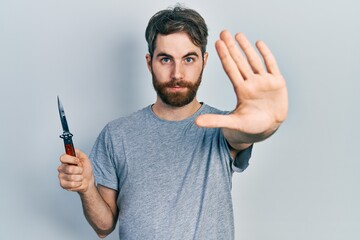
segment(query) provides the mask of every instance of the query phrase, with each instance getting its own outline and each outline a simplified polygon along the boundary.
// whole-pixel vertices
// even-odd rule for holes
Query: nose
[[[183,79],[184,75],[183,71],[183,67],[181,63],[182,62],[174,62],[172,72],[172,76],[170,76],[174,79]]]

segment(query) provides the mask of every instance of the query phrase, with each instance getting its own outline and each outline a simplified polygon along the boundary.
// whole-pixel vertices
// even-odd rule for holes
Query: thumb
[[[228,115],[210,114],[199,115],[195,120],[195,124],[200,127],[209,128],[225,128],[236,129],[236,125],[239,125],[239,121],[234,119],[232,115]]]
[[[81,151],[82,150],[76,149],[75,148],[76,156],[80,161],[80,163],[86,162],[90,161],[86,154]]]

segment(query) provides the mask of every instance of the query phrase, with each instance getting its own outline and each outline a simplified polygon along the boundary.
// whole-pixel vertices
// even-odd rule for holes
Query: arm
[[[262,57],[258,55],[245,36],[241,33],[236,34],[234,39],[228,31],[223,31],[220,35],[220,39],[216,43],[216,49],[225,71],[232,83],[237,99],[237,103],[234,111],[228,115],[219,115],[209,114],[199,116],[196,120],[197,125],[204,127],[212,127],[221,128],[234,154],[248,147],[253,143],[265,140],[274,133],[285,119],[288,111],[288,99],[285,81],[280,72],[275,59],[270,50],[263,41],[258,41],[256,45]],[[236,45],[235,38],[239,46],[240,48]],[[263,64],[262,59],[266,65]]]
[[[112,232],[115,227],[118,214],[118,209],[116,203],[117,195],[117,191],[105,187],[100,185],[96,187],[91,165],[90,161],[85,154],[78,150],[76,150],[76,158],[65,154],[60,157],[61,164],[58,169],[60,185],[65,189],[71,191],[78,192],[82,202],[84,214],[86,218],[98,235],[98,236],[102,238]]]

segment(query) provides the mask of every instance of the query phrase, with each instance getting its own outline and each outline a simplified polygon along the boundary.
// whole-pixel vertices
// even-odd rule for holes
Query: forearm
[[[112,211],[110,207],[103,198],[100,194],[95,184],[91,185],[87,191],[83,193],[79,193],[82,203],[84,214],[86,218],[89,223],[93,228],[98,235],[98,236],[102,238],[106,236],[114,230],[116,223],[117,213]]]
[[[280,124],[273,126],[266,131],[261,133],[253,134],[245,133],[235,130],[226,128],[222,128],[222,133],[223,131],[224,136],[227,140],[229,145],[234,149],[240,151],[247,148],[254,143],[262,141],[274,134],[280,125]]]

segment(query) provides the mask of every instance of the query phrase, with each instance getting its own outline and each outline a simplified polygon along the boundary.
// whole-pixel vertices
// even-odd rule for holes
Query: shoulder
[[[220,110],[216,108],[211,106],[204,103],[203,104],[202,110],[200,114],[221,114],[225,115],[230,113],[230,111],[228,111]]]
[[[118,138],[130,131],[135,131],[143,126],[144,126],[144,122],[148,118],[150,105],[149,106],[132,113],[131,114],[126,116],[120,117],[109,122],[105,125],[100,134],[101,137],[101,134],[104,138],[108,138],[112,139],[114,138]]]
[[[141,123],[146,119],[149,114],[150,105],[141,109],[126,116],[118,118],[109,122],[105,127],[111,130],[115,130],[115,129],[133,126]]]

